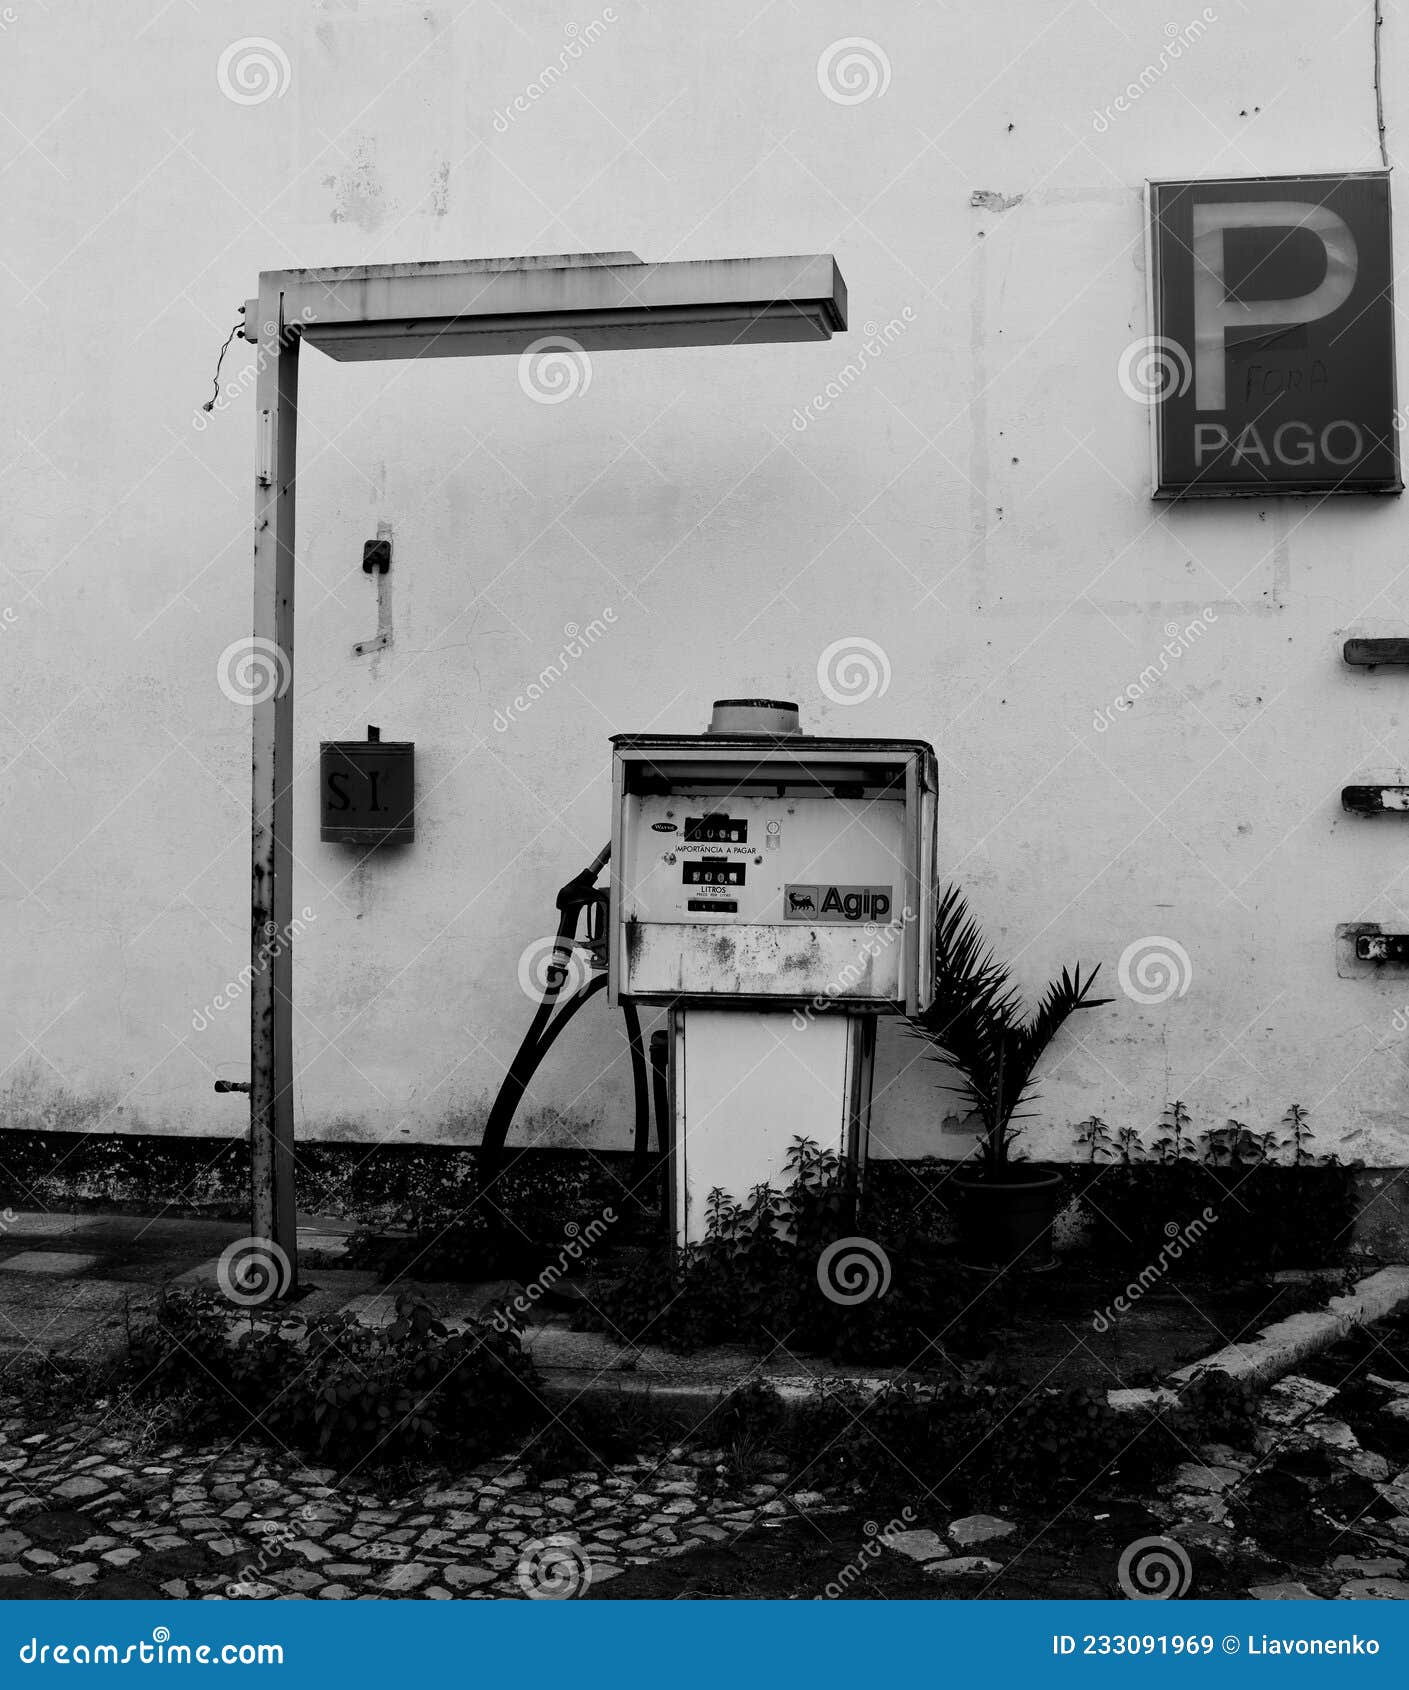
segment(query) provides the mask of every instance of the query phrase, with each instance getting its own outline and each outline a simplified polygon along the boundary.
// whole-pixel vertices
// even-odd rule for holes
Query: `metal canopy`
[[[305,342],[341,361],[407,357],[518,354],[540,336],[567,333],[586,350],[821,340],[846,327],[846,291],[833,257],[817,256],[645,263],[631,253],[609,253],[574,259],[466,261],[268,273],[260,283],[278,286],[281,327],[299,329]],[[266,326],[269,322],[246,307],[246,319]]]
[[[298,358],[303,341],[340,361],[520,353],[545,336],[564,334],[588,351],[822,340],[846,328],[846,289],[831,255],[646,263],[630,252],[263,272],[257,297],[246,303],[242,334],[260,347],[255,391],[259,431],[254,558],[254,648],[273,669],[277,681],[257,694],[253,717],[251,1064],[252,1231],[288,1261],[279,1287],[292,1290],[297,1275],[292,1042],[292,886],[294,666],[294,566]]]

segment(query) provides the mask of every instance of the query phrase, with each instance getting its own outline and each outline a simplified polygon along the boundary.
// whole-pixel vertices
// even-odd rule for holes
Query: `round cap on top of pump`
[[[707,732],[712,735],[734,737],[791,735],[801,733],[798,704],[791,701],[757,698],[715,700]]]

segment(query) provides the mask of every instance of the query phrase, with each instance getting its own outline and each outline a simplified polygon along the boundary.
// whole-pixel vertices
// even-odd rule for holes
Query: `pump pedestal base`
[[[836,1012],[809,1016],[804,1011],[692,1008],[671,1011],[670,1089],[672,1110],[671,1205],[675,1241],[681,1247],[702,1241],[707,1233],[707,1198],[716,1187],[741,1204],[760,1182],[781,1189],[787,1182],[786,1161],[796,1138],[805,1137],[864,1168],[871,1099],[876,1016]]]

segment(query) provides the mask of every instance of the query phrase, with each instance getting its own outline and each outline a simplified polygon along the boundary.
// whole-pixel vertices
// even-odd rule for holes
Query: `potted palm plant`
[[[958,888],[950,886],[939,901],[935,930],[935,994],[931,1007],[912,1021],[912,1030],[932,1047],[930,1054],[958,1075],[950,1088],[962,1094],[981,1121],[981,1138],[975,1154],[950,1179],[964,1259],[984,1266],[1042,1266],[1051,1261],[1053,1227],[1063,1182],[1057,1173],[1024,1163],[1012,1153],[1022,1104],[1032,1099],[1033,1072],[1060,1029],[1074,1012],[1113,1001],[1091,996],[1099,965],[1084,976],[1079,965],[1049,984],[1034,1014],[1028,1018],[1007,966],[996,961]]]

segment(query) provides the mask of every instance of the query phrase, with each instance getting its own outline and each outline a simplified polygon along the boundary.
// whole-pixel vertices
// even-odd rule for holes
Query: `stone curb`
[[[1259,1389],[1276,1381],[1309,1357],[1345,1337],[1353,1328],[1385,1318],[1409,1304],[1409,1265],[1394,1264],[1357,1283],[1350,1291],[1332,1298],[1324,1309],[1299,1312],[1264,1329],[1255,1340],[1222,1348],[1172,1374],[1164,1387],[1109,1390],[1108,1405],[1121,1412],[1176,1405],[1182,1391],[1198,1373],[1215,1369]],[[805,1375],[772,1377],[746,1373],[723,1381],[661,1382],[624,1372],[596,1373],[585,1370],[556,1369],[543,1373],[545,1395],[568,1402],[589,1398],[603,1402],[624,1395],[649,1398],[661,1407],[706,1417],[725,1396],[742,1384],[761,1378],[777,1392],[786,1411],[795,1410],[813,1397],[818,1383],[850,1385],[873,1396],[894,1381],[867,1377],[835,1380]]]
[[[1218,1371],[1258,1389],[1274,1383],[1308,1358],[1346,1337],[1356,1327],[1383,1319],[1409,1304],[1409,1265],[1393,1264],[1358,1282],[1349,1292],[1331,1298],[1324,1309],[1298,1312],[1262,1330],[1257,1339],[1223,1348],[1173,1373],[1165,1386],[1153,1389],[1110,1391],[1107,1396],[1112,1407],[1122,1411],[1176,1404],[1180,1393],[1200,1372]]]
[[[647,1400],[663,1410],[685,1413],[702,1422],[727,1396],[743,1385],[758,1382],[767,1384],[778,1394],[785,1412],[794,1412],[815,1397],[817,1384],[853,1386],[872,1397],[895,1381],[877,1378],[832,1378],[824,1376],[771,1376],[748,1372],[724,1380],[689,1382],[659,1382],[637,1374],[618,1372],[596,1373],[586,1370],[553,1369],[540,1374],[543,1396],[563,1405],[588,1400],[600,1405],[625,1396]]]
[[[1325,1309],[1298,1312],[1264,1329],[1252,1343],[1231,1345],[1173,1374],[1168,1382],[1177,1389],[1188,1383],[1199,1372],[1215,1368],[1256,1387],[1273,1383],[1301,1362],[1347,1336],[1356,1327],[1383,1319],[1409,1304],[1409,1266],[1396,1263],[1358,1282],[1350,1291],[1330,1299]]]

